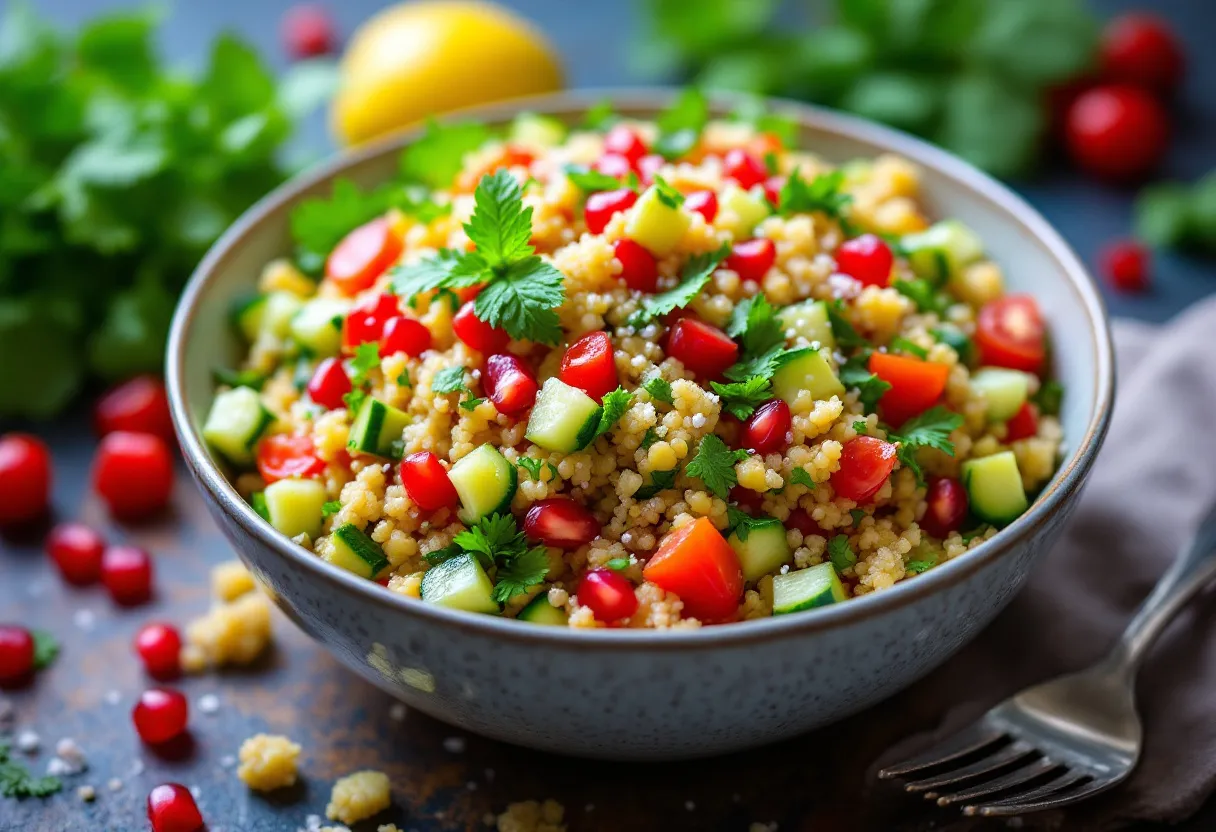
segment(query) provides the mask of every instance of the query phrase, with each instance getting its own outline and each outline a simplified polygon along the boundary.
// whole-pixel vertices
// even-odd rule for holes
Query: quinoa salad
[[[232,324],[247,346],[240,366],[216,370],[217,392],[202,433],[241,494],[274,528],[316,556],[418,602],[553,626],[683,628],[795,613],[889,588],[969,551],[1023,513],[1056,469],[1061,447],[1060,386],[1048,377],[1048,334],[1034,298],[1007,292],[1001,266],[986,257],[984,242],[958,218],[930,216],[920,200],[918,169],[893,154],[832,165],[797,144],[792,123],[756,108],[716,121],[697,92],[689,90],[653,122],[625,119],[601,105],[576,127],[528,113],[498,131],[473,123],[434,125],[402,154],[399,177],[369,191],[338,180],[330,197],[306,199],[292,213],[293,253],[264,266],[256,294],[236,305]]]

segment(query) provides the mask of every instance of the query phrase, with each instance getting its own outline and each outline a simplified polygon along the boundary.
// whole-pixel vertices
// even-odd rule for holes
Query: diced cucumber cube
[[[390,565],[380,546],[353,524],[347,523],[334,530],[331,535],[332,547],[325,557],[328,562],[345,569],[364,578],[375,579]]]
[[[828,350],[835,349],[836,343],[829,319],[827,307],[825,301],[805,301],[787,307],[778,312],[777,317],[787,337],[801,337],[811,344],[818,344]]]
[[[268,295],[261,293],[241,300],[234,304],[231,313],[231,320],[246,341],[251,343],[256,340],[260,330],[267,303]]]
[[[774,373],[772,382],[774,393],[792,406],[801,391],[805,390],[810,392],[814,400],[828,400],[833,396],[844,397],[845,389],[829,362],[824,350],[817,350],[793,359]]]
[[[291,319],[303,308],[303,301],[294,294],[284,291],[274,291],[267,294],[263,307],[258,334],[267,334],[279,339],[285,338],[289,335]]]
[[[719,211],[714,225],[729,231],[736,240],[742,240],[751,237],[755,227],[772,213],[772,209],[761,187],[749,192],[734,184],[729,184],[723,188],[719,198]]]
[[[1016,459],[1012,451],[1005,451],[990,456],[969,460],[963,463],[960,470],[962,483],[968,494],[970,511],[977,517],[998,526],[1006,525],[1026,511],[1029,505]]]
[[[498,614],[501,606],[493,599],[493,585],[476,557],[466,552],[428,569],[424,575],[421,585],[421,597],[424,602],[477,613]]]
[[[566,125],[554,117],[527,112],[516,115],[509,132],[509,141],[525,145],[544,148],[555,147],[563,142],[567,133]]]
[[[341,344],[342,323],[349,311],[349,304],[343,301],[327,298],[315,298],[304,303],[300,309],[291,319],[289,329],[291,337],[302,347],[318,358],[333,356],[339,352]]]
[[[567,384],[555,377],[550,377],[544,383],[531,412],[525,436],[530,441],[546,449],[566,453],[580,450],[590,444],[599,423],[601,407],[583,391]]]
[[[761,521],[754,521],[747,524],[746,540],[741,538],[738,529],[729,536],[728,542],[738,556],[746,582],[753,583],[762,577],[775,571],[792,560],[792,551],[786,539],[786,529],[780,521],[773,518],[767,518]]]
[[[400,444],[404,430],[411,420],[408,414],[373,397],[368,397],[363,402],[350,429],[348,441],[348,448],[353,451],[393,459],[401,457]]]
[[[498,449],[487,443],[479,447],[457,461],[449,472],[449,477],[458,494],[462,508],[458,513],[461,520],[470,525],[491,514],[508,512],[517,487],[517,470],[502,454]]]
[[[692,222],[690,214],[681,207],[672,207],[664,202],[657,187],[652,185],[641,197],[631,210],[626,224],[625,235],[660,257],[668,255],[676,249]]]
[[[553,606],[549,601],[547,592],[542,592],[533,599],[517,616],[518,620],[527,621],[536,624],[555,626],[568,626],[568,614],[562,609]]]
[[[244,466],[253,462],[253,450],[258,440],[274,420],[273,414],[262,404],[259,394],[249,387],[238,387],[217,394],[214,400],[202,430],[203,438],[218,452],[235,465]]]
[[[900,240],[913,272],[940,285],[953,274],[984,256],[983,242],[969,227],[957,220],[946,220],[935,224],[925,231],[906,235]]]
[[[1013,417],[1027,400],[1029,388],[1029,376],[1021,371],[1003,368],[988,367],[979,370],[971,378],[972,389],[982,392],[987,403],[987,418],[993,422],[1003,422]]]
[[[295,537],[303,532],[315,540],[320,534],[322,526],[322,510],[327,498],[326,489],[320,481],[313,479],[283,479],[268,485],[264,492],[268,521],[279,531],[287,537]]]
[[[847,600],[848,596],[833,565],[829,561],[807,568],[775,576],[773,580],[773,615],[787,614],[836,603]]]

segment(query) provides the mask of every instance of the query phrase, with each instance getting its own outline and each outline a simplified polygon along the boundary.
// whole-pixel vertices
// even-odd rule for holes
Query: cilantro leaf
[[[0,796],[22,799],[29,797],[43,798],[61,791],[62,783],[58,778],[49,776],[45,777],[33,777],[25,765],[11,759],[10,745],[0,742]]]
[[[922,360],[926,360],[928,356],[928,351],[924,348],[904,337],[900,336],[893,337],[888,345],[890,349],[906,353]]]
[[[871,346],[870,342],[860,335],[843,314],[844,303],[840,299],[826,304],[826,308],[833,335],[839,347],[846,349],[853,348],[867,348]]]
[[[753,517],[740,509],[733,505],[728,507],[728,523],[727,536],[732,534],[737,536],[740,541],[745,542],[754,528],[766,526],[772,519],[767,517]]]
[[[747,419],[755,411],[757,407],[772,398],[772,388],[770,379],[760,375],[754,375],[744,381],[725,384],[711,381],[711,387],[722,399],[722,407],[738,419]]]
[[[671,208],[678,208],[684,203],[685,197],[661,176],[656,174],[653,178],[654,182],[653,186],[660,202]]]
[[[739,361],[725,371],[725,377],[735,381],[743,381],[758,376],[769,380],[777,371],[790,362],[800,357],[817,352],[817,348],[811,347],[785,348],[784,346],[775,346],[762,354]]]
[[[599,423],[596,428],[594,439],[607,434],[618,422],[631,405],[632,401],[632,395],[619,386],[616,389],[606,394],[603,399]]]
[[[479,148],[491,138],[490,130],[484,125],[474,122],[442,124],[432,118],[427,122],[425,133],[402,152],[399,164],[402,175],[408,181],[420,182],[436,189],[448,187],[462,168],[465,155]]]
[[[341,510],[342,505],[340,500],[332,500],[324,503],[322,507],[322,518],[325,519],[337,513]]]
[[[768,301],[765,295],[761,293],[740,302],[733,310],[726,331],[732,338],[741,339],[745,355],[756,355],[761,354],[785,342],[784,329],[777,317],[776,310]]]
[[[706,488],[721,499],[726,499],[731,488],[738,483],[734,467],[735,463],[748,457],[748,451],[740,449],[731,451],[717,435],[709,434],[701,439],[696,453],[684,469],[688,475],[700,479]]]
[[[530,588],[543,582],[550,569],[548,556],[545,547],[535,547],[520,554],[498,568],[492,597],[501,603],[506,603],[516,596],[527,592]]]
[[[1052,379],[1043,382],[1038,391],[1030,398],[1038,406],[1042,414],[1055,416],[1059,414],[1064,392],[1063,386],[1059,381]]]
[[[653,400],[663,402],[670,405],[674,405],[674,397],[671,384],[660,376],[656,374],[652,377],[643,383],[642,387],[650,396]]]
[[[926,571],[936,565],[936,559],[918,559],[905,562],[905,572],[908,574],[920,574]]]
[[[801,485],[811,489],[815,488],[816,484],[809,473],[803,467],[796,467],[791,471],[790,481],[792,484]]]
[[[654,150],[668,160],[673,161],[687,154],[698,144],[701,134],[709,119],[708,103],[703,93],[697,88],[688,88],[683,91],[671,107],[662,112],[655,120],[661,132],[654,146]]]
[[[853,198],[841,190],[844,180],[844,172],[840,170],[819,174],[809,184],[802,178],[797,168],[788,177],[780,192],[778,207],[780,213],[787,216],[797,213],[821,212],[831,217],[842,218]]]
[[[491,564],[501,558],[512,558],[523,554],[527,547],[525,535],[519,530],[515,520],[510,514],[493,514],[479,520],[474,526],[459,533],[453,539],[453,543],[459,546],[463,551],[483,556]]]
[[[566,177],[585,193],[615,190],[622,187],[621,180],[593,169],[578,165],[567,165],[564,169]]]
[[[525,471],[529,478],[536,481],[540,481],[541,470],[545,461],[534,457],[520,457],[517,461],[517,465]]]
[[[378,342],[366,342],[356,347],[355,354],[350,366],[352,372],[351,379],[351,384],[357,387],[365,383],[371,370],[378,368],[380,364],[379,346]]]
[[[474,308],[478,318],[491,326],[503,329],[513,338],[530,340],[551,345],[559,343],[561,339],[561,329],[558,314],[553,310],[565,300],[564,275],[553,266],[533,255],[511,265],[502,277],[489,283],[476,298]]]
[[[452,366],[436,372],[431,382],[431,392],[437,394],[446,394],[468,390],[464,380],[466,369],[462,366]]]
[[[685,307],[702,291],[721,262],[729,254],[730,246],[725,244],[717,250],[703,253],[693,256],[685,263],[679,284],[671,289],[645,298],[640,309],[633,313],[628,320],[628,325],[636,329],[641,329],[652,319],[666,314],[676,309]]]
[[[34,643],[34,656],[33,665],[36,670],[42,670],[51,664],[57,656],[60,650],[60,645],[53,635],[48,631],[40,629],[33,629],[31,633]]]
[[[913,471],[919,484],[924,484],[923,472],[914,453],[921,448],[932,448],[953,456],[955,451],[955,446],[949,439],[949,434],[963,424],[963,417],[939,405],[905,422],[901,427],[899,433],[889,433],[889,440],[901,443],[896,455],[902,464]]]
[[[647,450],[658,441],[659,437],[657,433],[652,426],[645,431],[639,446],[643,450]]]
[[[500,169],[494,173],[483,176],[474,193],[475,209],[469,221],[463,225],[467,236],[475,245],[478,253],[491,268],[508,265],[532,255],[535,249],[530,245],[532,208],[523,206],[521,187],[515,177],[505,169]]]
[[[612,558],[604,565],[609,569],[613,571],[622,571],[628,568],[632,563],[630,558]]]
[[[488,266],[483,258],[477,252],[459,252],[449,249],[442,249],[435,256],[423,259],[411,264],[394,267],[390,273],[393,291],[396,295],[411,299],[420,293],[438,289],[442,291],[451,288],[463,288],[480,283],[487,279]]]
[[[848,389],[858,389],[859,400],[867,414],[875,411],[878,403],[884,393],[891,388],[890,384],[868,370],[868,353],[851,356],[840,369],[839,380]]]
[[[664,490],[674,488],[677,472],[675,468],[665,471],[651,471],[651,484],[643,486],[634,494],[635,499],[640,500],[650,499]]]
[[[828,543],[828,557],[838,573],[854,565],[858,559],[849,544],[848,535],[840,534],[831,538]]]

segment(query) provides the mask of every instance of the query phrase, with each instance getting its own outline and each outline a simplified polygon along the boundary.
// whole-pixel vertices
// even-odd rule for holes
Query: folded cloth
[[[973,643],[900,697],[903,712],[928,717],[916,733],[885,752],[869,773],[929,747],[1025,686],[1089,665],[1107,650],[1216,497],[1216,297],[1193,307],[1162,328],[1122,320],[1115,325],[1118,378],[1116,404],[1108,437],[1091,474],[1075,518],[1061,543],[1035,567],[1025,589]],[[1044,825],[1071,830],[1113,830],[1134,821],[1178,822],[1196,811],[1216,786],[1216,602],[1209,591],[1190,603],[1153,648],[1140,673],[1137,696],[1146,738],[1142,760],[1130,779],[1113,790],[1052,817],[1026,816],[1023,829]]]

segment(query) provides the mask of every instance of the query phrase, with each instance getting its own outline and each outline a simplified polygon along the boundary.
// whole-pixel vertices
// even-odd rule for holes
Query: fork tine
[[[1025,742],[1017,741],[1001,747],[971,764],[930,777],[905,783],[905,790],[912,793],[926,792],[926,797],[934,797],[933,791],[942,787],[969,780],[985,775],[993,776],[1001,770],[1024,759],[1029,755],[1035,753],[1033,748]]]
[[[999,778],[982,783],[968,789],[939,796],[937,802],[939,806],[948,806],[956,803],[975,802],[975,799],[1021,787],[1023,792],[1029,790],[1023,787],[1029,783],[1040,781],[1050,773],[1055,780],[1068,772],[1062,765],[1040,757]],[[1009,795],[1008,800],[1018,795]]]
[[[963,808],[963,813],[970,816],[979,815],[990,817],[1015,815],[1068,804],[1101,790],[1110,784],[1106,783],[1096,788],[1086,788],[1086,786],[1099,783],[1086,773],[1072,773],[1023,794],[1014,795],[998,801],[968,805]]]
[[[970,725],[924,752],[895,765],[882,769],[878,775],[880,779],[891,779],[905,776],[910,773],[940,765],[946,764],[980,751],[1004,738],[1006,734],[993,728],[981,720]]]

